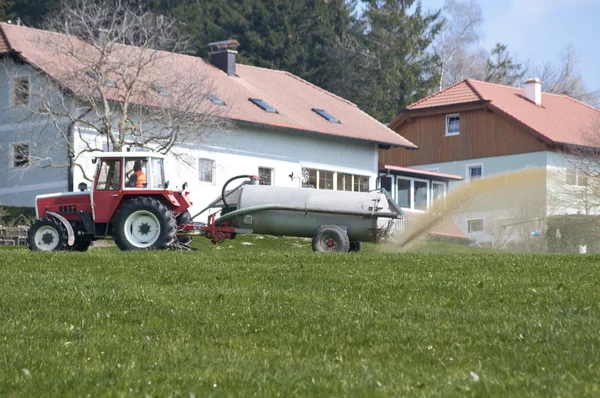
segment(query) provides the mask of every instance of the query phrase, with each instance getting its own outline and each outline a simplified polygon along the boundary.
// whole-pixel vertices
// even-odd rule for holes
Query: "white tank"
[[[256,211],[250,214],[242,215],[237,218],[240,228],[251,228],[254,233],[263,234],[308,237],[312,237],[317,229],[323,225],[337,225],[345,229],[351,241],[370,241],[375,242],[382,238],[393,216],[399,214],[389,203],[386,196],[381,191],[365,192],[351,192],[302,188],[247,185],[241,188],[241,192],[238,203],[238,209],[268,205],[277,205],[286,208],[279,210]]]

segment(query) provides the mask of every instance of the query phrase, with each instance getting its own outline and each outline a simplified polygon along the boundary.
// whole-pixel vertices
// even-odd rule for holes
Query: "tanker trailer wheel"
[[[360,252],[362,249],[362,242],[360,241],[351,241],[349,245],[349,252]]]
[[[191,215],[188,210],[187,210],[177,216],[176,219],[177,228],[180,229],[181,225],[189,223],[192,221]],[[176,237],[179,243],[185,245],[189,245],[192,241],[192,237],[190,236],[178,236]]]
[[[65,250],[67,246],[67,233],[63,225],[57,219],[46,217],[41,219],[37,219],[31,226],[28,231],[28,244],[30,249],[34,251],[56,251]]]
[[[350,244],[347,233],[341,227],[334,225],[329,225],[327,226],[321,226],[316,232],[312,241],[312,247],[314,252],[348,252]]]
[[[138,197],[128,201],[119,209],[114,218],[113,231],[114,240],[117,246],[122,250],[166,249],[174,242],[176,231],[176,222],[171,210],[162,203],[156,199],[148,197]]]

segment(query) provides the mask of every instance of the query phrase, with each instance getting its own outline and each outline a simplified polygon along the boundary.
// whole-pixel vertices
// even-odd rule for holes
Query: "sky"
[[[521,62],[529,61],[533,67],[546,62],[558,62],[560,52],[572,41],[580,55],[580,72],[588,91],[600,90],[600,0],[479,0],[482,9],[484,20],[482,27],[483,38],[481,46],[490,52],[497,41],[507,45],[508,49]],[[421,0],[423,9],[441,9],[445,0]]]

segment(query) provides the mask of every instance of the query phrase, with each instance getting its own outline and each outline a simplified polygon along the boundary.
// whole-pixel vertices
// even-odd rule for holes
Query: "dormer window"
[[[452,136],[459,135],[460,133],[460,118],[459,114],[453,114],[449,115],[446,115],[446,122],[445,127],[446,125],[445,135],[448,136]]]
[[[322,109],[312,108],[312,111],[316,113],[327,120],[328,121],[332,123],[336,123],[340,124],[341,123],[339,119],[336,118],[324,110]]]
[[[249,102],[250,101],[265,111],[269,113],[278,113],[277,110],[267,103],[261,99],[253,98],[249,98]]]

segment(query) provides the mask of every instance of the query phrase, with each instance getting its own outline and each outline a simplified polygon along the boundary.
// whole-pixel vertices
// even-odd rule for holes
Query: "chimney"
[[[537,105],[541,105],[542,101],[542,93],[541,89],[542,83],[539,78],[528,79],[525,83],[524,90],[524,94],[525,98]]]
[[[210,49],[209,56],[212,64],[226,73],[230,76],[236,76],[236,71],[235,67],[236,63],[236,57],[237,51],[232,49],[240,45],[237,40],[226,40],[224,41],[214,42],[207,44]]]

